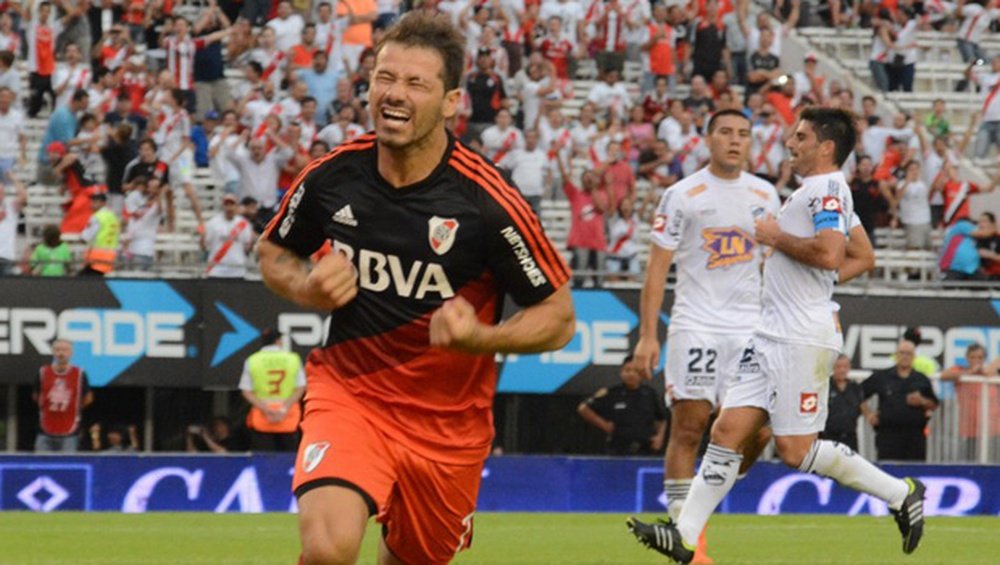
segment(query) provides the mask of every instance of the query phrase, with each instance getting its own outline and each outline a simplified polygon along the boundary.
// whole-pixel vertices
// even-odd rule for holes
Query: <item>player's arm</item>
[[[645,278],[640,297],[640,325],[639,338],[633,354],[633,363],[647,380],[651,379],[660,357],[660,342],[658,334],[658,328],[668,273],[672,263],[674,251],[653,243],[650,247]]]
[[[756,241],[763,245],[770,246],[799,262],[812,267],[827,270],[837,270],[844,261],[846,246],[846,238],[843,232],[836,229],[821,229],[810,237],[800,237],[792,235],[782,230],[776,218],[770,215],[756,221]]]
[[[304,307],[326,310],[333,310],[348,304],[357,294],[356,277],[355,270],[347,258],[341,253],[330,253],[325,256],[310,270],[308,260],[289,249],[268,241],[265,234],[258,243],[258,250],[262,279],[270,290],[286,299]]]
[[[566,345],[575,333],[575,315],[568,285],[563,284],[560,288],[541,301],[522,310],[501,324],[491,325],[480,322],[472,305],[460,296],[448,301],[432,315],[430,325],[430,338],[432,346],[453,348],[473,353],[536,353],[558,349]]]
[[[875,266],[875,256],[873,247],[863,226],[859,224],[853,227],[850,232],[845,251],[845,258],[839,269],[838,278],[838,284],[843,284],[859,276],[872,270]]]

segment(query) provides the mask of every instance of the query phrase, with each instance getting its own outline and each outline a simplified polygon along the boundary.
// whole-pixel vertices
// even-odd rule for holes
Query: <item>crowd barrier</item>
[[[0,509],[27,511],[96,511],[132,513],[170,511],[219,512],[296,512],[296,503],[290,491],[293,455],[191,456],[184,455],[0,456]],[[478,511],[509,512],[658,512],[666,508],[662,492],[662,461],[658,459],[626,459],[536,456],[502,456],[490,458],[483,469]],[[888,511],[884,502],[838,486],[830,479],[799,473],[776,463],[759,462],[722,503],[721,513],[762,514],[818,513],[848,515],[885,515]],[[969,465],[885,465],[889,473],[920,477],[927,485],[925,514],[935,516],[999,515],[1000,511],[1000,467]]]

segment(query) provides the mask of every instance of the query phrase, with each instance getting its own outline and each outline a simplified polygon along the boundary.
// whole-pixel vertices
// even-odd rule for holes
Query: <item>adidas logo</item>
[[[358,222],[354,216],[351,206],[348,204],[343,207],[332,216],[333,221],[342,224],[354,227],[358,226]]]

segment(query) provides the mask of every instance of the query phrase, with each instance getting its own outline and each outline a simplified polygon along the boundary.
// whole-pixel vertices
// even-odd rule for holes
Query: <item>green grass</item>
[[[186,514],[182,513],[133,515],[64,513],[38,514],[0,512],[0,564],[293,564],[299,551],[295,516],[285,514],[245,515]],[[922,545],[914,555],[902,556],[897,528],[890,518],[814,516],[721,516],[714,517],[709,532],[710,553],[719,564],[739,563],[830,564],[847,565],[866,564],[997,563],[1000,552],[1000,518],[931,518]],[[624,527],[625,515],[606,514],[477,514],[474,546],[455,561],[460,564],[619,564],[662,563],[666,560],[636,544]],[[366,539],[360,563],[374,563],[378,531],[373,525]]]

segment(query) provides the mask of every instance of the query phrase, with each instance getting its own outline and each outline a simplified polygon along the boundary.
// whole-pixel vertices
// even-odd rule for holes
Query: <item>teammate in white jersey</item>
[[[759,320],[762,250],[753,237],[754,219],[778,212],[779,200],[773,185],[743,170],[752,144],[751,123],[740,111],[727,110],[716,113],[710,120],[706,140],[710,153],[709,165],[668,188],[661,198],[650,235],[652,241],[640,304],[640,337],[634,353],[634,364],[649,378],[661,359],[658,329],[666,279],[672,262],[677,265],[677,281],[669,326],[667,360],[665,372],[671,415],[670,436],[664,466],[664,486],[668,501],[668,514],[676,520],[694,476],[697,453],[712,412],[720,403],[727,383],[733,376],[739,357]],[[747,463],[759,453],[755,449]]]
[[[694,545],[712,513],[733,486],[743,457],[738,451],[770,418],[778,454],[788,466],[837,480],[841,484],[886,501],[903,536],[903,552],[915,551],[923,532],[923,484],[914,479],[894,478],[841,444],[816,438],[825,425],[829,374],[842,345],[830,307],[836,270],[844,264],[848,223],[853,207],[849,188],[840,169],[857,141],[851,113],[839,109],[811,108],[803,111],[788,144],[792,168],[802,177],[802,185],[782,207],[779,217],[757,219],[755,233],[757,242],[775,249],[764,265],[761,323],[739,360],[736,379],[727,390],[721,414],[712,429],[711,441],[677,521],[647,525],[631,518],[628,525],[641,542],[680,563],[689,563],[694,556]]]

